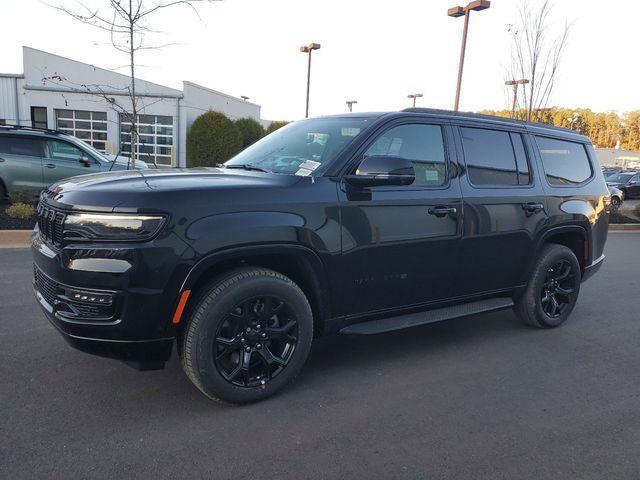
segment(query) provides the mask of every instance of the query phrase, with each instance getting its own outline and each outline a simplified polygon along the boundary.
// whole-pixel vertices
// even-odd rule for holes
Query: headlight
[[[64,239],[70,241],[88,241],[92,240],[113,241],[141,241],[150,239],[157,234],[164,223],[164,217],[157,215],[106,214],[79,213],[67,215],[64,224]]]

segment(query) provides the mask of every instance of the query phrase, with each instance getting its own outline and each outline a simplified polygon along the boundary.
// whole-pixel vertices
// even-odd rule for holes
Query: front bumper
[[[604,254],[598,258],[590,265],[586,267],[584,272],[582,276],[582,282],[586,281],[594,275],[602,266],[605,258]]]
[[[34,294],[45,315],[71,346],[85,352],[124,361],[142,369],[160,368],[170,357],[175,334],[169,321],[176,304],[179,288],[193,260],[190,249],[173,234],[142,244],[69,245],[61,249],[55,249],[44,242],[36,230],[32,239],[32,251],[34,263]]]

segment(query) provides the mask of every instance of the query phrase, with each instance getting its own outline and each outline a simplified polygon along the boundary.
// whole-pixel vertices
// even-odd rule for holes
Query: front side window
[[[16,136],[0,135],[0,154],[19,155],[37,157],[41,157],[43,153],[43,148],[42,141],[39,139],[24,136]]]
[[[372,122],[368,118],[346,117],[336,117],[304,120],[288,124],[255,143],[225,163],[227,167],[236,168],[242,166],[254,167],[276,173],[287,174],[310,175],[319,173],[325,170],[350,143]]]
[[[592,175],[592,168],[584,145],[579,143],[537,136],[536,140],[540,153],[544,170],[549,184],[554,185],[574,185],[579,184],[589,179]]]
[[[467,168],[470,182],[476,186],[509,186],[526,185],[530,183],[531,176],[521,135],[504,131],[476,128],[461,127],[460,129]]]
[[[428,186],[435,187],[444,185],[446,181],[446,167],[444,143],[442,128],[438,125],[416,124],[407,124],[392,128],[381,135],[365,152],[365,156],[389,156],[400,157],[410,160],[413,165],[416,177],[413,186]]]
[[[52,140],[47,140],[45,143],[45,157],[52,160],[73,161],[78,162],[84,155],[80,149],[67,142]]]

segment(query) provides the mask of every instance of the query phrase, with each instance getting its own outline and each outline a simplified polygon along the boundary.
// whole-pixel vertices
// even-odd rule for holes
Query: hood
[[[130,160],[128,157],[118,156],[111,154],[103,154],[103,155],[109,163],[116,162],[112,169],[120,170],[127,169],[130,164]],[[136,159],[136,170],[148,169],[149,167],[147,163],[141,160]]]
[[[250,196],[253,202],[255,197],[248,194],[248,190],[269,189],[289,186],[301,181],[302,177],[235,169],[213,168],[201,168],[197,169],[152,169],[101,173],[84,175],[70,178],[59,182],[44,190],[48,202],[63,208],[100,211],[161,211],[163,206],[191,205],[195,206],[218,201],[231,204],[245,202]],[[217,200],[212,200],[213,194],[217,195]]]

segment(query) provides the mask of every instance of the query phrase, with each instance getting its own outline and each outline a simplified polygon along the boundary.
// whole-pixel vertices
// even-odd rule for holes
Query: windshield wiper
[[[249,164],[244,164],[226,165],[225,163],[224,167],[227,168],[233,169],[234,168],[239,169],[243,169],[253,171],[258,171],[266,173],[272,173],[271,171],[255,165]]]

